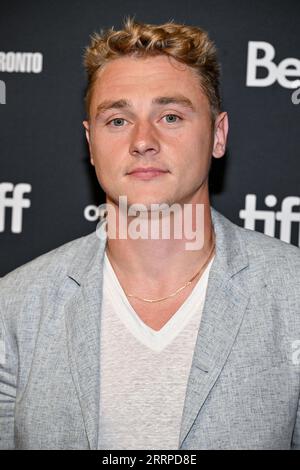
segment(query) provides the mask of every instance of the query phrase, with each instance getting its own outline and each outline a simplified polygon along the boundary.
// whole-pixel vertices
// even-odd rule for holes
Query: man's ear
[[[90,139],[90,135],[89,122],[86,120],[84,120],[83,123],[83,125],[85,129],[85,133],[87,141],[89,146],[90,156],[90,161],[93,166],[94,166],[94,161],[91,150]]]
[[[220,158],[224,156],[226,149],[226,144],[229,126],[228,120],[228,116],[227,112],[221,112],[217,117],[215,122],[214,131],[213,157]]]

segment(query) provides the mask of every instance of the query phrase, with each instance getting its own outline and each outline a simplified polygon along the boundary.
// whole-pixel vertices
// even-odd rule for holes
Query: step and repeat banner
[[[28,0],[2,3],[0,9],[0,261],[0,276],[44,253],[64,243],[93,231],[97,223],[97,207],[106,200],[90,164],[82,121],[85,117],[83,100],[86,84],[86,79],[82,61],[83,52],[93,32],[113,26],[118,30],[122,25],[124,16],[131,15],[138,21],[157,24],[171,20],[201,27],[209,32],[217,47],[222,70],[222,109],[228,112],[230,129],[226,156],[218,160],[213,159],[210,177],[211,202],[214,207],[235,223],[300,246],[300,34],[299,30],[300,2],[295,0],[279,1],[195,0],[170,2],[137,0],[116,0],[112,3],[101,0],[70,0],[57,2]]]

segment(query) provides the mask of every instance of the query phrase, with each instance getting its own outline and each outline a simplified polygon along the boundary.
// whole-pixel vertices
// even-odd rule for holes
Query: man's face
[[[150,203],[168,203],[208,202],[208,176],[212,154],[218,158],[224,155],[228,127],[227,114],[222,112],[217,118],[214,132],[211,126],[211,115],[209,103],[199,84],[199,79],[191,68],[163,55],[144,59],[129,57],[120,58],[108,63],[100,71],[95,82],[90,105],[90,120],[83,122],[89,144],[91,162],[95,167],[98,180],[107,197],[107,202],[112,202],[118,205],[119,196],[127,196],[127,204],[141,203],[150,208]],[[155,167],[165,171],[158,174],[128,174],[137,167]],[[115,102],[119,100],[123,101],[106,109],[96,109],[105,101]],[[131,106],[125,106],[124,100],[128,101]],[[162,99],[170,96],[173,100]],[[183,98],[182,102],[173,99]]]

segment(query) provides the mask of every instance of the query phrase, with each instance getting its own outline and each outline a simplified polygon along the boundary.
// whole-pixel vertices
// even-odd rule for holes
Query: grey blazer
[[[212,218],[216,235],[216,256],[211,268],[205,303],[188,382],[178,445],[179,449],[300,449],[300,249],[271,237],[237,226],[211,207]],[[16,269],[0,280],[0,449],[97,449],[99,433],[99,372],[101,365],[99,360],[102,277],[102,263],[105,244],[94,232],[63,245]]]

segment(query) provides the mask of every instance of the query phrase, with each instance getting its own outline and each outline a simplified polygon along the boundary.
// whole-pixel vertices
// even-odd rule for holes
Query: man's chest
[[[159,331],[176,313],[180,309],[191,293],[194,286],[188,286],[184,292],[180,292],[176,297],[170,298],[160,302],[155,302],[151,303],[136,299],[132,297],[128,297],[128,301],[136,313],[143,322],[148,326],[154,330]]]

